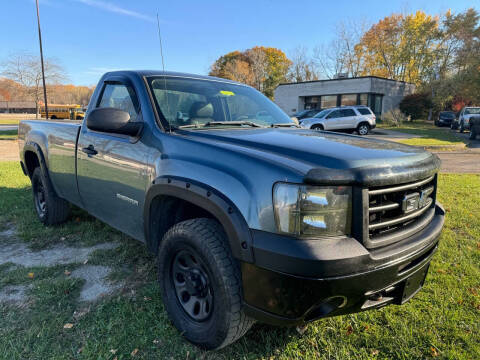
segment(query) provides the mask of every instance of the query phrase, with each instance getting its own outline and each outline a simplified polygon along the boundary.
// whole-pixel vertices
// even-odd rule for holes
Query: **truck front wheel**
[[[62,223],[68,218],[69,212],[69,206],[68,202],[62,199],[57,196],[49,181],[47,180],[40,167],[36,167],[33,172],[31,180],[33,193],[34,204],[39,220],[45,225],[52,225]]]
[[[232,256],[223,228],[215,220],[204,218],[182,221],[172,227],[165,235],[160,245],[158,258],[159,280],[163,301],[169,317],[177,329],[191,342],[205,349],[219,349],[235,341],[244,335],[255,321],[245,315],[242,309],[242,286],[239,266]]]

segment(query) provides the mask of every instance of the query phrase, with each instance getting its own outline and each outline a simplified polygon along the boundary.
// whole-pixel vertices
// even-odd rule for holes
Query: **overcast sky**
[[[418,0],[414,1],[394,0],[351,1],[341,0],[243,0],[239,1],[179,0],[172,1],[158,0],[40,0],[40,11],[45,56],[54,58],[63,65],[69,77],[69,82],[79,85],[94,85],[103,72],[115,69],[161,69],[161,63],[156,18],[158,12],[160,19],[164,50],[166,70],[206,74],[212,62],[221,55],[237,49],[242,50],[258,45],[277,47],[289,54],[296,46],[305,46],[311,49],[316,45],[329,42],[333,35],[335,26],[339,21],[351,19],[366,19],[371,24],[394,12],[411,12],[421,9],[434,15],[449,9],[459,13],[471,6],[480,5],[480,0]],[[20,51],[39,53],[34,0],[1,0],[0,5],[0,62],[12,53]]]

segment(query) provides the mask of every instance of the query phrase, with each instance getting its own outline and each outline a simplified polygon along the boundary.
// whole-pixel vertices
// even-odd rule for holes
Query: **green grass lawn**
[[[19,121],[27,119],[35,119],[35,114],[1,114],[0,112],[0,125],[18,125]]]
[[[71,265],[30,268],[19,267],[12,271],[7,271],[7,265],[0,265],[0,288],[14,284],[29,284],[30,301],[21,308],[0,304],[0,358],[9,359],[152,359],[425,359],[433,358],[458,359],[480,359],[480,206],[480,175],[440,175],[439,198],[447,212],[445,228],[442,235],[439,251],[434,257],[424,289],[405,306],[390,306],[379,310],[321,320],[309,325],[302,337],[293,329],[256,325],[238,342],[218,352],[203,352],[185,341],[167,319],[156,282],[156,271],[153,257],[146,252],[143,245],[94,219],[81,210],[75,210],[69,222],[59,227],[42,227],[35,218],[29,181],[21,172],[17,162],[0,162],[0,231],[15,225],[21,240],[34,249],[41,249],[59,243],[81,246],[112,241],[120,243],[117,249],[97,251],[89,259],[90,264],[108,264],[115,269],[112,279],[124,281],[126,285],[120,293],[89,306],[76,301],[83,282],[65,275],[64,271],[80,266],[72,259]],[[65,323],[74,324],[72,329],[63,329]],[[73,316],[75,312],[86,312],[83,316]],[[35,274],[32,280],[28,275],[31,271]],[[135,349],[139,349],[135,356],[130,355]]]
[[[18,138],[18,130],[3,130],[5,131],[0,131],[0,140],[14,140]]]
[[[437,127],[429,122],[419,120],[412,122],[404,123],[399,127],[392,127],[381,124],[378,127],[409,134],[420,135],[420,138],[405,139],[397,141],[405,144],[419,146],[463,146],[465,140],[459,136],[453,131],[446,127]]]

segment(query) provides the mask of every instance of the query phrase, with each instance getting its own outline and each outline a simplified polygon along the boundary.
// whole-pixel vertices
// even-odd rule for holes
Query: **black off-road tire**
[[[463,120],[460,124],[459,128],[459,132],[462,133],[463,133],[465,129],[464,130],[464,125]]]
[[[322,124],[314,124],[316,125],[312,125],[311,128],[313,130],[320,131],[324,131],[324,128]]]
[[[204,218],[198,218],[181,222],[173,226],[164,236],[159,249],[158,262],[160,289],[166,310],[171,321],[186,339],[200,347],[209,350],[222,348],[234,342],[243,336],[253,324],[254,320],[248,317],[242,310],[242,285],[239,265],[232,255],[224,230],[215,220]],[[188,260],[194,268],[196,263],[207,279],[202,282],[203,293],[211,294],[212,304],[208,307],[210,312],[206,318],[201,320],[194,319],[195,314],[190,314],[185,304],[191,300],[197,301],[197,295],[190,296],[189,290],[178,290],[178,283],[187,284],[187,277],[191,284],[192,278],[187,276],[193,272],[185,271],[176,264],[176,259],[186,253],[193,255],[193,260]],[[184,299],[182,291],[187,292],[186,300]],[[196,308],[196,302],[194,307],[190,306],[191,310]]]
[[[53,225],[63,223],[69,217],[70,208],[69,203],[63,199],[57,196],[49,181],[48,181],[40,167],[36,167],[33,172],[31,180],[32,184],[34,206],[39,220],[45,225]]]

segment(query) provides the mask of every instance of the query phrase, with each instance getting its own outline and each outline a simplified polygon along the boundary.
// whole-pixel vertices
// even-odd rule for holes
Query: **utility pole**
[[[43,55],[42,42],[41,33],[40,22],[39,9],[39,5],[38,0],[36,0],[36,9],[37,13],[38,31],[39,38],[40,54],[41,62],[42,78],[43,82],[44,98],[45,107],[46,119],[49,117],[48,110],[47,93],[45,79],[44,64]]]

